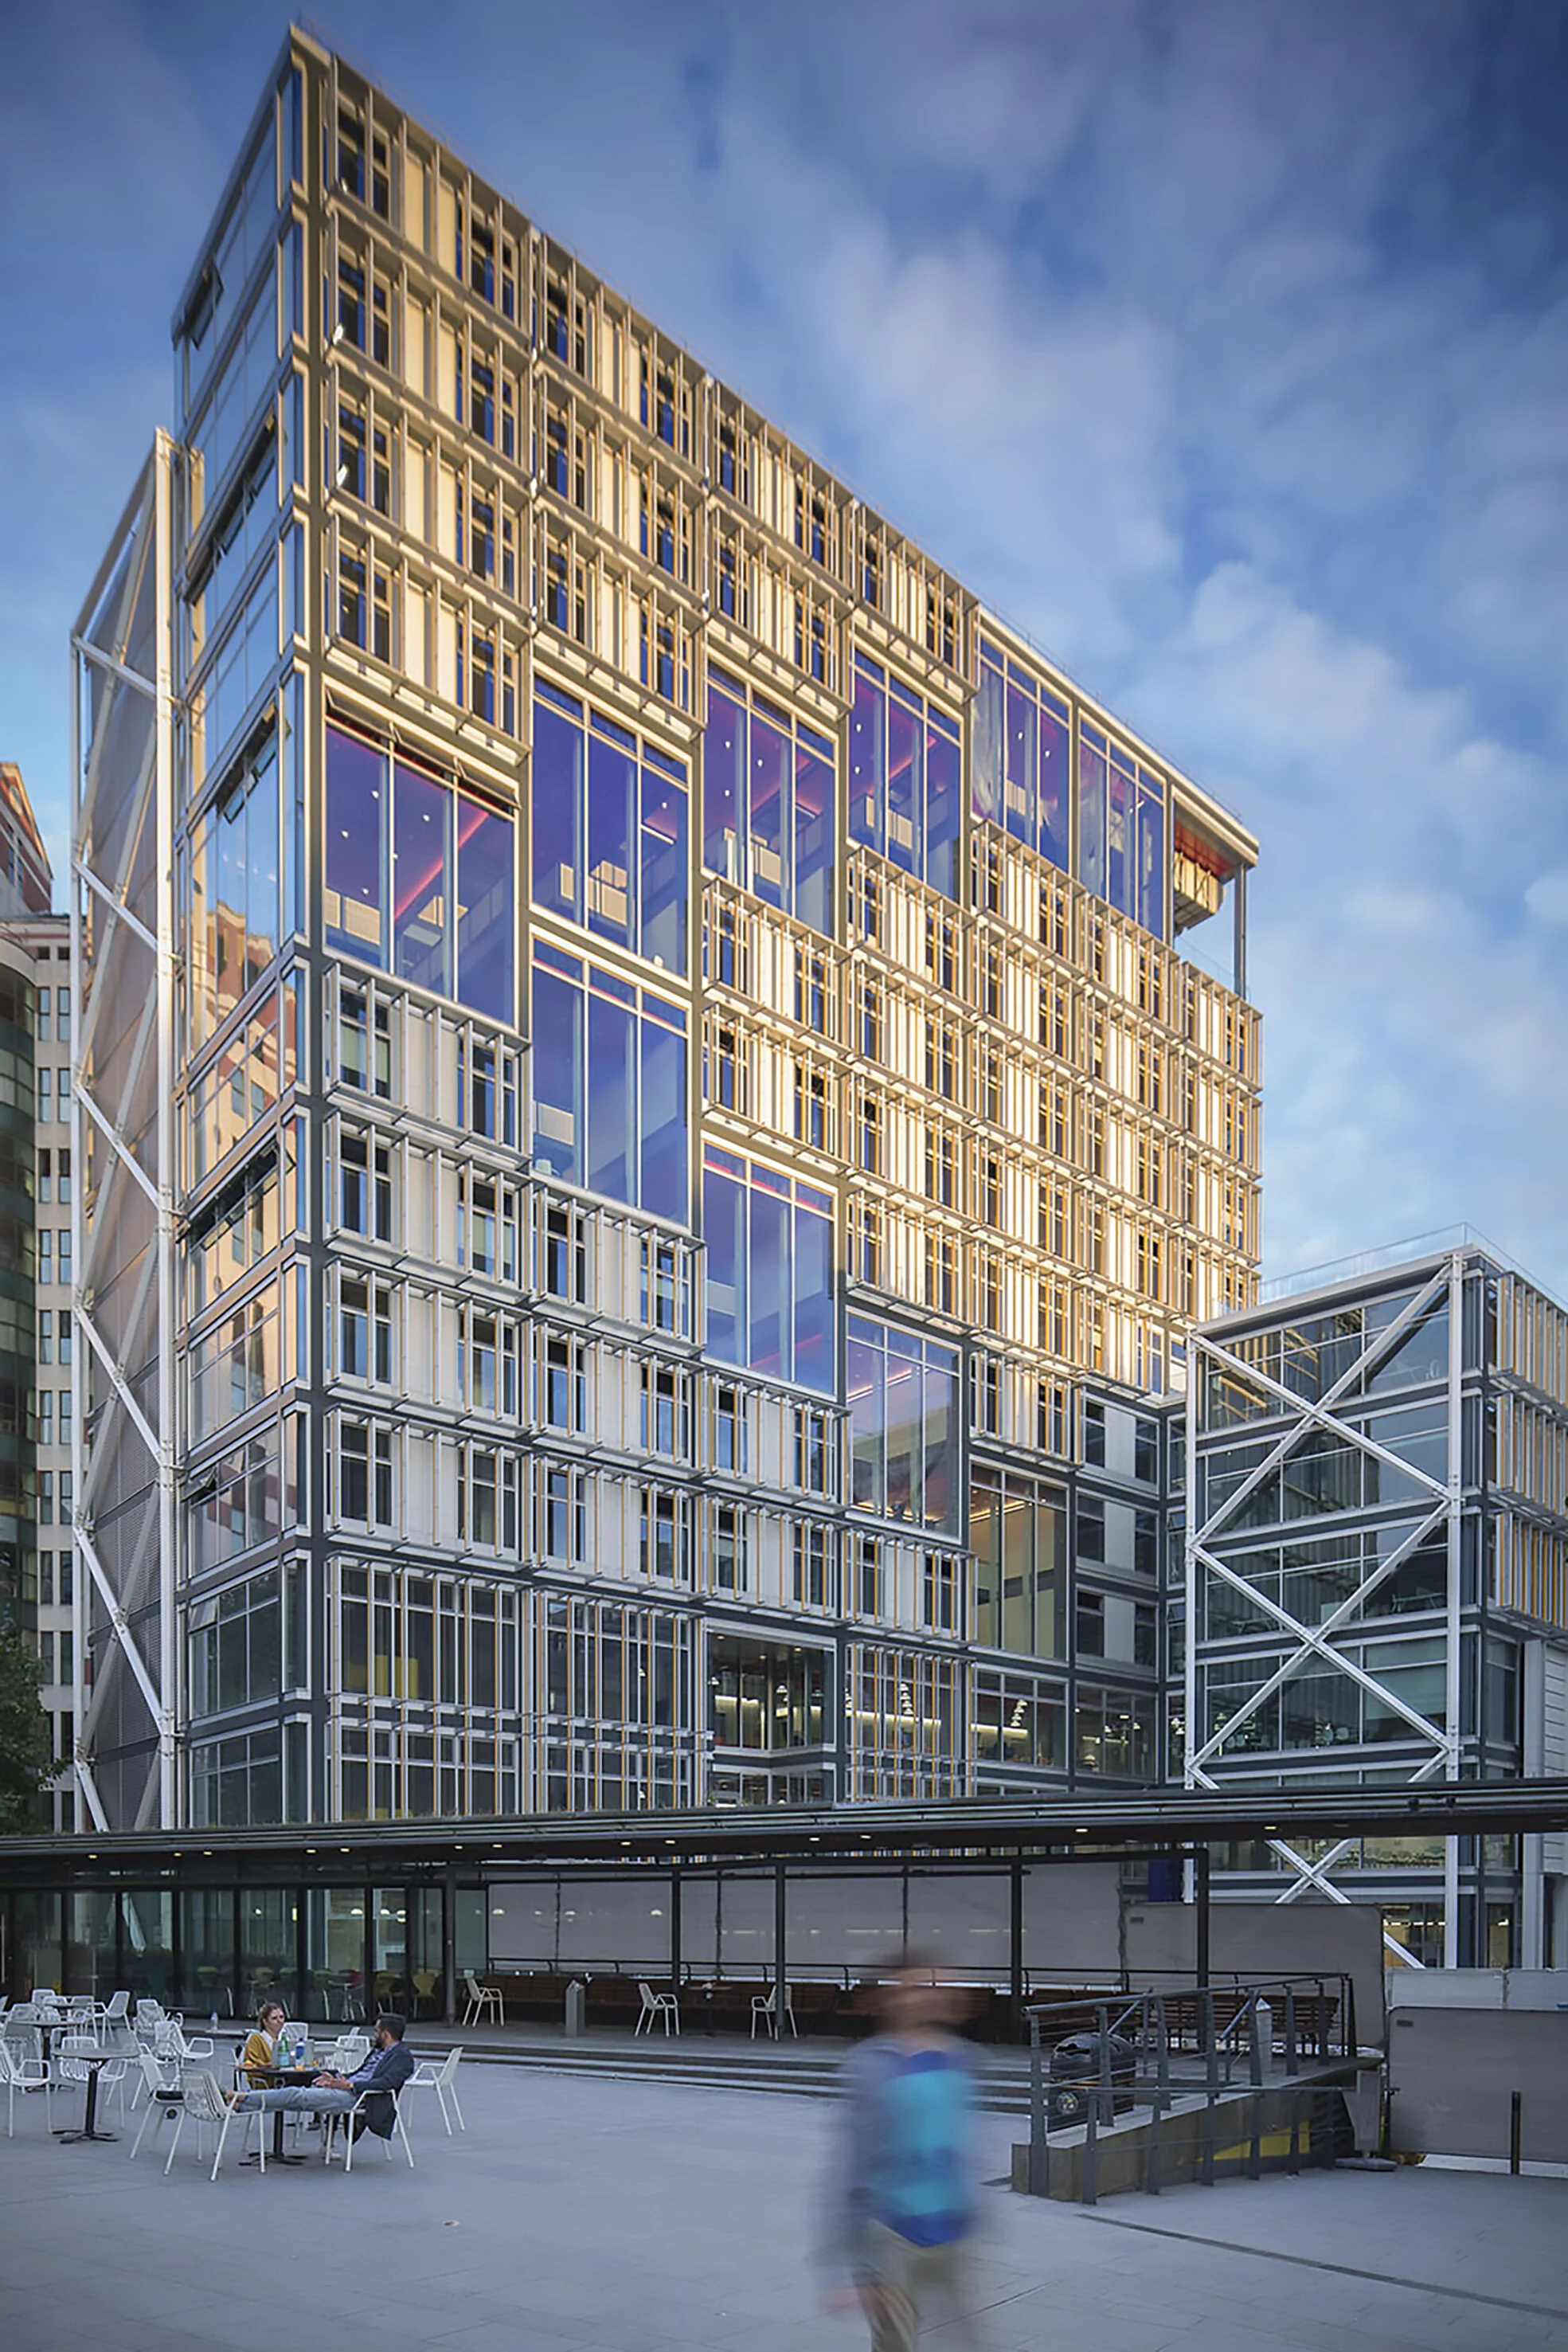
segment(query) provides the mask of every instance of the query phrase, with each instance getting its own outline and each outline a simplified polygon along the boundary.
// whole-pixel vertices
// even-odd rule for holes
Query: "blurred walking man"
[[[943,2303],[959,2322],[958,2341],[975,2341],[968,2309],[967,2242],[974,2223],[973,2073],[966,2047],[948,2029],[956,2000],[929,1961],[907,1951],[890,1966],[879,1992],[879,2031],[854,2049],[842,2069],[842,2104],[828,2229],[837,2306],[859,2302],[871,2325],[873,2352],[912,2352],[930,2306]]]

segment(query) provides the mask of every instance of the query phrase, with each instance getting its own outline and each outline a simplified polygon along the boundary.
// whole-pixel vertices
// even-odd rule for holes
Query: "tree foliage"
[[[38,1799],[57,1769],[48,1717],[39,1700],[42,1664],[35,1649],[16,1631],[0,1625],[0,1833],[17,1834],[39,1827]]]

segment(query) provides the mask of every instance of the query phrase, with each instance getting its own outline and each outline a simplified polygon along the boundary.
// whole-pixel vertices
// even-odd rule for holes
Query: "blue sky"
[[[832,466],[1249,822],[1263,843],[1252,902],[1251,990],[1266,1012],[1265,1248],[1278,1272],[1466,1219],[1568,1296],[1568,11],[1552,0],[683,0],[423,5],[341,0],[316,25],[530,212]],[[63,866],[68,628],[154,426],[170,419],[169,314],[287,22],[261,5],[0,4],[0,755],[18,758]]]

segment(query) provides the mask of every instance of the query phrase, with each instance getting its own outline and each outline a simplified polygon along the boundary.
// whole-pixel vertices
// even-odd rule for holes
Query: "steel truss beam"
[[[1201,1329],[1191,1334],[1186,1420],[1189,1522],[1185,1546],[1185,1594],[1187,1622],[1184,1780],[1187,1788],[1220,1791],[1223,1785],[1209,1769],[1247,1721],[1291,1679],[1313,1664],[1343,1675],[1401,1719],[1430,1750],[1410,1775],[1413,1785],[1437,1775],[1458,1780],[1461,1756],[1459,1695],[1463,1256],[1455,1252],[1436,1270],[1386,1327],[1373,1336],[1320,1400],[1304,1399]],[[1214,1541],[1309,1435],[1322,1433],[1384,1465],[1427,1491],[1431,1505],[1386,1559],[1377,1561],[1321,1625],[1307,1625],[1214,1550]],[[1366,1601],[1440,1526],[1446,1531],[1447,1682],[1444,1726],[1424,1716],[1340,1645],[1347,1632],[1365,1632]],[[1405,1338],[1446,1294],[1448,1309],[1448,1478],[1441,1482],[1407,1462],[1344,1418],[1343,1407],[1373,1366],[1395,1353]],[[1216,1576],[1246,1596],[1293,1645],[1219,1729],[1204,1735],[1198,1721],[1197,1640],[1204,1579]],[[1240,1483],[1204,1520],[1197,1521],[1199,1385],[1208,1365],[1221,1369],[1277,1401],[1290,1423]],[[1276,1901],[1288,1905],[1308,1891],[1342,1905],[1352,1900],[1332,1874],[1360,1844],[1354,1836],[1341,1837],[1315,1862],[1283,1837],[1270,1836],[1267,1843],[1295,1875]],[[1457,1956],[1458,1844],[1446,1839],[1446,1962]]]
[[[77,1778],[86,1812],[97,1827],[172,1828],[177,1821],[177,1538],[173,1459],[174,1200],[173,725],[172,526],[173,444],[159,434],[73,635],[71,887],[72,963],[78,1008],[73,1119],[79,1176],[73,1212],[82,1347],[76,1351],[74,1437],[77,1545],[87,1573],[77,1580],[78,1676],[97,1664],[90,1693],[78,1682]],[[152,1231],[129,1296],[98,1288],[105,1251],[119,1245],[126,1214],[138,1239]],[[120,1764],[115,1784],[106,1774],[101,1736],[134,1748],[142,1708],[155,1735],[156,1761],[139,1781]],[[94,1506],[106,1478],[123,1491],[129,1446],[132,1501],[99,1527]],[[95,1661],[88,1640],[89,1599],[106,1643]],[[151,647],[145,669],[131,666],[131,645]],[[81,739],[89,699],[95,723],[90,745]],[[150,1465],[144,1489],[136,1484],[139,1452]],[[91,1399],[99,1415],[89,1444]]]

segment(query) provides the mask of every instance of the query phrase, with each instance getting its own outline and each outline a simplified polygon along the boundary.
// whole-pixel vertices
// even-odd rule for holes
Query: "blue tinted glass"
[[[785,904],[788,784],[791,749],[789,734],[753,709],[750,726],[748,772],[749,792],[750,887],[769,904],[781,908]]]
[[[536,698],[534,715],[534,746],[531,769],[532,897],[537,905],[577,921],[581,919],[580,843],[582,803],[583,737],[580,729]]]
[[[1007,767],[1006,772],[1006,824],[1012,836],[1033,846],[1036,835],[1037,744],[1037,716],[1034,697],[1010,679],[1006,689]]]
[[[586,914],[590,929],[622,945],[633,945],[633,920],[632,860],[632,808],[635,765],[629,754],[599,736],[590,736],[588,763],[588,814],[586,875]]]
[[[850,728],[849,827],[852,837],[879,849],[883,846],[882,814],[883,782],[885,761],[884,735],[885,695],[868,672],[870,665],[857,661]]]
[[[923,870],[924,791],[923,786],[923,732],[920,717],[895,693],[887,701],[886,854],[892,862],[911,873]]]
[[[1141,782],[1138,796],[1137,860],[1138,864],[1136,919],[1144,928],[1162,939],[1165,935],[1165,860],[1164,850],[1165,812],[1160,793]]]
[[[394,769],[392,878],[393,968],[400,976],[437,992],[448,993],[448,914],[450,900],[448,828],[453,797],[447,788],[398,762]]]
[[[904,1520],[922,1517],[920,1485],[923,1458],[922,1428],[922,1375],[919,1361],[902,1352],[899,1336],[894,1334],[886,1366],[884,1423],[886,1496],[885,1507],[888,1517]]]
[[[957,1359],[954,1351],[936,1346],[927,1346],[923,1400],[923,1515],[928,1527],[956,1528],[957,1500],[956,1462],[958,1382]]]
[[[753,1184],[748,1196],[748,1276],[749,1333],[747,1360],[753,1369],[789,1377],[789,1285],[788,1262],[789,1204]]]
[[[1067,726],[1052,709],[1042,705],[1039,727],[1039,848],[1041,854],[1064,871],[1070,870],[1069,782],[1070,739]]]
[[[515,1021],[514,954],[516,928],[514,889],[514,828],[512,821],[460,793],[456,805],[457,998],[472,1010],[509,1024]]]
[[[746,1322],[745,1274],[745,1217],[747,1192],[743,1181],[709,1167],[705,1169],[703,1182],[703,1227],[706,1248],[706,1288],[708,1349],[719,1360],[737,1364],[746,1361],[744,1337]]]
[[[325,944],[329,952],[344,953],[382,967],[385,961],[382,891],[386,763],[381,751],[329,726],[326,745],[326,831],[324,885]]]
[[[280,899],[279,875],[279,783],[277,743],[275,736],[259,765],[246,798],[246,839],[249,874],[246,903],[247,967],[252,973],[273,958],[277,944]]]
[[[572,1182],[583,1181],[581,1095],[583,998],[580,990],[554,975],[536,969],[533,980],[531,1074],[534,1097],[533,1156],[538,1168]]]
[[[744,776],[746,719],[742,707],[727,696],[710,690],[703,751],[703,859],[706,868],[738,883],[744,875],[739,848],[745,837]]]
[[[641,1206],[651,1213],[685,1223],[687,1210],[686,1047],[682,1037],[646,1020],[641,1024]]]
[[[961,809],[961,763],[958,741],[940,727],[928,724],[925,741],[925,878],[931,885],[951,896],[956,896],[957,844]]]
[[[884,1359],[879,1334],[871,1327],[851,1320],[848,1336],[846,1379],[852,1452],[852,1500],[857,1507],[881,1512],[884,1507],[885,1482],[884,1435]]]
[[[640,879],[641,945],[643,954],[675,973],[685,971],[686,862],[687,797],[684,781],[644,763],[641,778]]]
[[[588,998],[587,1112],[587,1182],[590,1189],[622,1202],[633,1202],[633,1058],[636,1022],[633,1013],[594,994]]]
[[[794,1351],[793,1377],[802,1384],[827,1393],[835,1387],[833,1297],[832,1292],[832,1228],[831,1220],[796,1206],[793,1229]]]
[[[819,739],[808,737],[802,730],[796,748],[794,806],[795,830],[794,912],[800,919],[830,935],[833,927],[833,907],[835,815],[834,769],[828,747],[814,748]]]
[[[1079,879],[1092,895],[1105,897],[1106,763],[1103,753],[1091,742],[1086,730],[1081,732],[1079,760]]]
[[[1134,864],[1132,836],[1133,829],[1134,788],[1132,777],[1113,761],[1109,769],[1107,800],[1107,859],[1105,897],[1121,911],[1131,914],[1134,909]]]
[[[999,669],[983,661],[973,715],[971,792],[972,814],[981,821],[1002,822],[1004,811],[1004,782],[1006,765],[1006,702],[1004,683]]]

